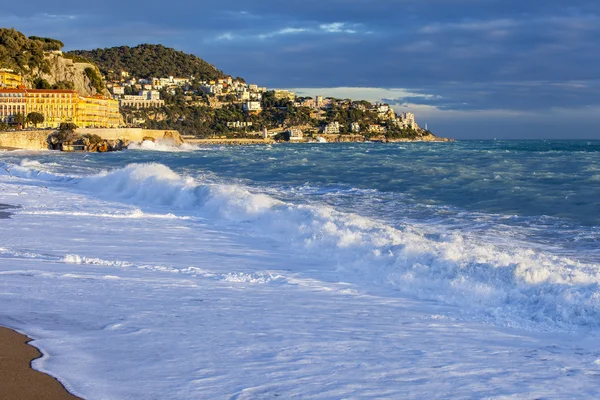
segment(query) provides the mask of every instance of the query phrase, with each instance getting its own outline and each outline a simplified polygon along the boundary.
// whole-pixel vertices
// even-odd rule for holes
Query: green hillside
[[[68,55],[82,57],[91,61],[97,65],[105,76],[110,80],[119,78],[118,74],[123,70],[129,72],[131,76],[139,78],[162,77],[174,76],[179,77],[186,77],[193,76],[198,79],[213,79],[225,76],[223,72],[205,61],[193,55],[184,53],[161,45],[142,44],[135,47],[124,46],[86,51],[88,50],[79,50],[68,52]]]
[[[49,67],[47,62],[44,57],[44,52],[47,51],[59,50],[65,45],[58,40],[33,36],[29,38],[20,32],[14,29],[0,28],[0,68],[5,68],[12,69],[23,74],[39,71],[47,72]]]

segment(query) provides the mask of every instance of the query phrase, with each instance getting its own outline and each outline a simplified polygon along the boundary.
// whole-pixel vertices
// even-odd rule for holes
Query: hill
[[[34,36],[28,37],[14,29],[0,28],[0,68],[12,70],[24,76],[24,83],[28,88],[49,89],[73,89],[83,95],[91,95],[98,94],[109,95],[99,70],[95,65],[85,60],[77,60],[72,57],[64,55],[60,51],[64,45],[61,41],[54,39]]]
[[[118,79],[121,71],[127,71],[131,76],[139,78],[164,77],[172,76],[179,77],[187,77],[192,76],[201,80],[209,80],[224,77],[224,73],[205,61],[193,55],[160,45],[142,44],[134,47],[124,46],[91,50],[80,50],[72,51],[66,54],[85,58],[95,63],[105,77],[110,80]]]
[[[52,39],[36,37],[33,36],[29,38],[22,33],[14,29],[0,28],[0,67],[14,70],[20,73],[25,74],[35,71],[47,71],[49,66],[45,59],[45,52],[50,51],[59,50],[64,46],[62,42]]]

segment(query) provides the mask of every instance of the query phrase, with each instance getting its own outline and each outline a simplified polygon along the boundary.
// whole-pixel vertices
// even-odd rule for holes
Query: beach
[[[600,143],[459,142],[451,143],[238,146],[140,149],[106,154],[4,153],[0,162],[0,203],[12,205],[10,218],[0,220],[0,324],[28,334],[46,356],[33,362],[34,368],[56,377],[73,393],[87,399],[175,398],[180,399],[255,398],[596,398],[599,391],[600,366],[598,292],[598,225],[594,212],[600,193],[597,176]]]
[[[52,377],[31,368],[31,362],[42,356],[38,349],[28,344],[31,339],[13,330],[0,326],[0,399],[36,400],[40,399],[51,400],[73,400],[79,398],[70,394],[59,381]]]

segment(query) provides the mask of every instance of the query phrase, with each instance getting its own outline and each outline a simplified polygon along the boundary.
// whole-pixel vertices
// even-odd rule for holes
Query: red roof
[[[77,92],[73,90],[65,90],[43,89],[28,89],[24,88],[14,89],[7,88],[9,89],[0,89],[0,93],[49,93],[47,94],[56,93],[65,93],[76,94]]]

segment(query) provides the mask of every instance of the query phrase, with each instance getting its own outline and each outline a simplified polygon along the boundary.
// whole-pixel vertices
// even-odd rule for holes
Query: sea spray
[[[10,166],[14,176],[46,182],[69,183],[69,188],[109,200],[125,202],[153,212],[202,217],[214,223],[236,226],[248,234],[277,241],[284,245],[302,249],[307,253],[322,260],[324,270],[334,270],[341,280],[354,283],[366,289],[374,287],[398,290],[402,294],[459,306],[480,318],[510,325],[569,328],[578,326],[595,327],[600,326],[600,267],[596,264],[579,262],[570,258],[557,256],[516,243],[494,244],[463,232],[446,232],[432,224],[426,229],[418,224],[403,224],[393,227],[383,222],[322,205],[305,205],[281,201],[242,185],[207,183],[189,176],[182,176],[166,166],[158,163],[137,164],[92,176],[79,177],[54,174],[22,166]]]

